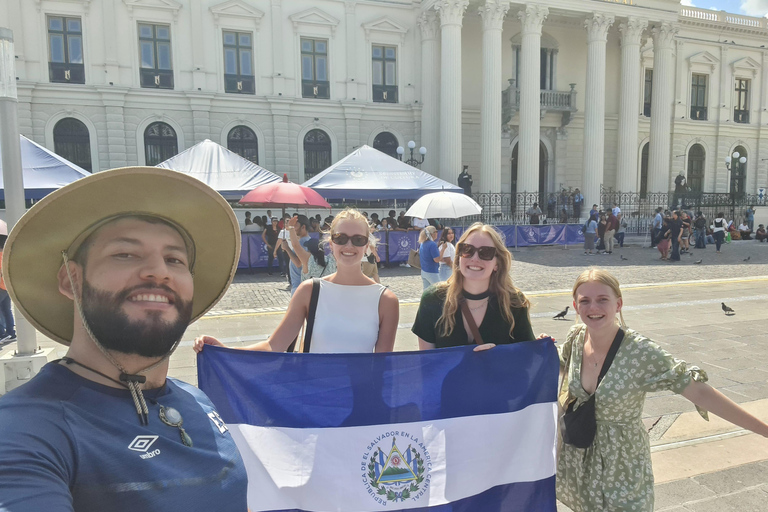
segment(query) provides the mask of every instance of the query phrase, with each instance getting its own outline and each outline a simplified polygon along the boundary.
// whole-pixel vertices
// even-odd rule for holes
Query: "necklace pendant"
[[[180,426],[177,428],[179,428],[181,440],[184,445],[188,447],[192,447],[193,443],[191,438],[184,429]]]

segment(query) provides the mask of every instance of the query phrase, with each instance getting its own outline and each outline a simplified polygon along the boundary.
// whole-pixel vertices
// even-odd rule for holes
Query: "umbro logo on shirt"
[[[150,459],[160,454],[160,450],[156,449],[152,451],[148,451],[157,440],[159,436],[155,435],[140,435],[135,437],[133,441],[128,445],[129,450],[140,452],[144,452],[140,457],[143,459]]]

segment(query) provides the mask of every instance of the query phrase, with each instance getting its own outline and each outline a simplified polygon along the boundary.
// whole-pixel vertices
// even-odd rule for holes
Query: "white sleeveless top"
[[[386,287],[380,284],[374,284],[362,286],[340,285],[320,279],[320,289],[310,349],[310,353],[372,353],[378,340],[379,328],[379,304],[380,298]]]

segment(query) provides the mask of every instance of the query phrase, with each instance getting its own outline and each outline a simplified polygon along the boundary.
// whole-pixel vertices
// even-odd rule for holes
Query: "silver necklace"
[[[486,297],[481,304],[473,308],[471,306],[469,309],[470,311],[474,311],[478,310],[487,305],[488,301],[488,297]]]

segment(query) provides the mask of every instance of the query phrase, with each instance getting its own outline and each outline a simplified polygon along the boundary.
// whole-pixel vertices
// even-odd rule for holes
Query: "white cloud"
[[[768,16],[768,0],[744,0],[741,5],[740,10],[745,14],[750,16],[754,16],[761,17]]]
[[[680,0],[681,5],[695,7],[693,0]]]

